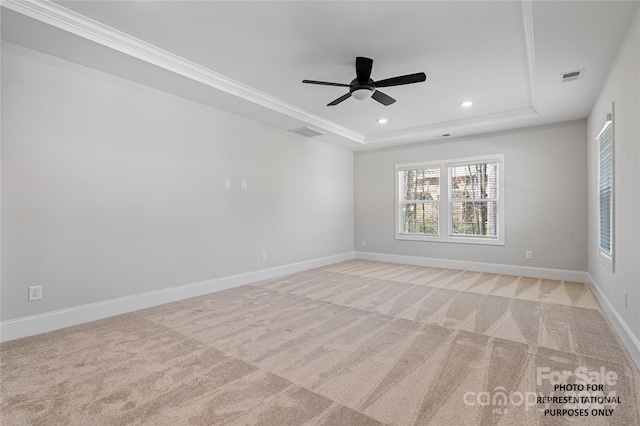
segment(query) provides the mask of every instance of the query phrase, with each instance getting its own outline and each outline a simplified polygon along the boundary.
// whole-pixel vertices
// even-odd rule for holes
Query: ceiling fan
[[[303,80],[302,83],[332,86],[348,87],[350,92],[330,102],[327,106],[334,106],[342,102],[352,96],[358,100],[363,100],[371,98],[386,106],[393,104],[396,100],[382,92],[380,92],[377,88],[403,85],[422,82],[426,80],[426,76],[424,72],[389,78],[375,82],[370,77],[374,60],[364,57],[356,57],[356,78],[349,84],[336,83],[311,80]]]

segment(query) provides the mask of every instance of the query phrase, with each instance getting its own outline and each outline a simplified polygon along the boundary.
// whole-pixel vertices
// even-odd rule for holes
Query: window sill
[[[614,271],[614,267],[613,256],[606,253],[600,249],[599,248],[598,259],[609,271],[613,273]]]
[[[467,244],[484,245],[497,245],[504,246],[505,244],[504,238],[484,237],[475,237],[451,235],[445,236],[430,235],[408,234],[396,233],[395,238],[396,240],[417,241],[447,243]]]

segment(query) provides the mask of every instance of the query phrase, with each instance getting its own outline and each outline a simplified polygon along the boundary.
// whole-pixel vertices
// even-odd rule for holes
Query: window
[[[598,145],[598,185],[599,207],[599,257],[607,266],[613,272],[613,209],[614,201],[613,197],[614,177],[613,136],[612,115],[607,113],[602,128],[596,138]]]
[[[503,167],[503,154],[497,155],[461,159],[396,165],[396,239],[504,245],[504,205],[502,185]],[[442,186],[440,182],[445,182],[447,186]]]
[[[400,171],[400,191],[402,195],[401,206],[401,232],[405,234],[424,235],[439,235],[439,225],[438,220],[440,192],[440,170],[437,166],[431,168],[421,168],[404,170]]]

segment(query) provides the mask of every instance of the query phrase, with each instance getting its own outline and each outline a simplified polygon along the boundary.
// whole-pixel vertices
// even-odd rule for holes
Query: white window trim
[[[597,160],[598,168],[597,188],[598,212],[598,243],[597,247],[598,251],[598,259],[610,272],[615,272],[615,181],[615,141],[614,110],[614,104],[612,104],[612,112],[607,114],[602,118],[599,131],[595,139],[597,144],[597,150],[598,156]],[[600,223],[600,183],[600,137],[609,125],[611,128],[611,183],[612,188],[611,193],[611,211],[610,240],[611,252],[609,253],[602,249],[600,243],[601,234]]]
[[[505,225],[504,154],[490,155],[422,162],[398,164],[395,165],[395,226],[395,240],[424,241],[447,243],[478,244],[487,245],[505,245]],[[476,162],[480,163],[493,161],[498,163],[498,188],[496,237],[482,236],[474,236],[451,234],[452,225],[449,213],[451,201],[449,198],[450,188],[449,168],[458,165],[464,165]],[[402,195],[400,192],[399,171],[432,167],[440,167],[440,191],[438,215],[438,225],[439,235],[408,234],[400,232],[401,222]]]

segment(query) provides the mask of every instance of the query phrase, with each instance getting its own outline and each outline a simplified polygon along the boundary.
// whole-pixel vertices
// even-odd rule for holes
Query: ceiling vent
[[[313,137],[325,134],[308,127],[300,127],[302,128],[293,129],[289,130],[289,132],[305,137]]]
[[[560,80],[564,83],[574,81],[581,79],[584,73],[584,69],[581,70],[564,73],[562,75],[562,80]]]

